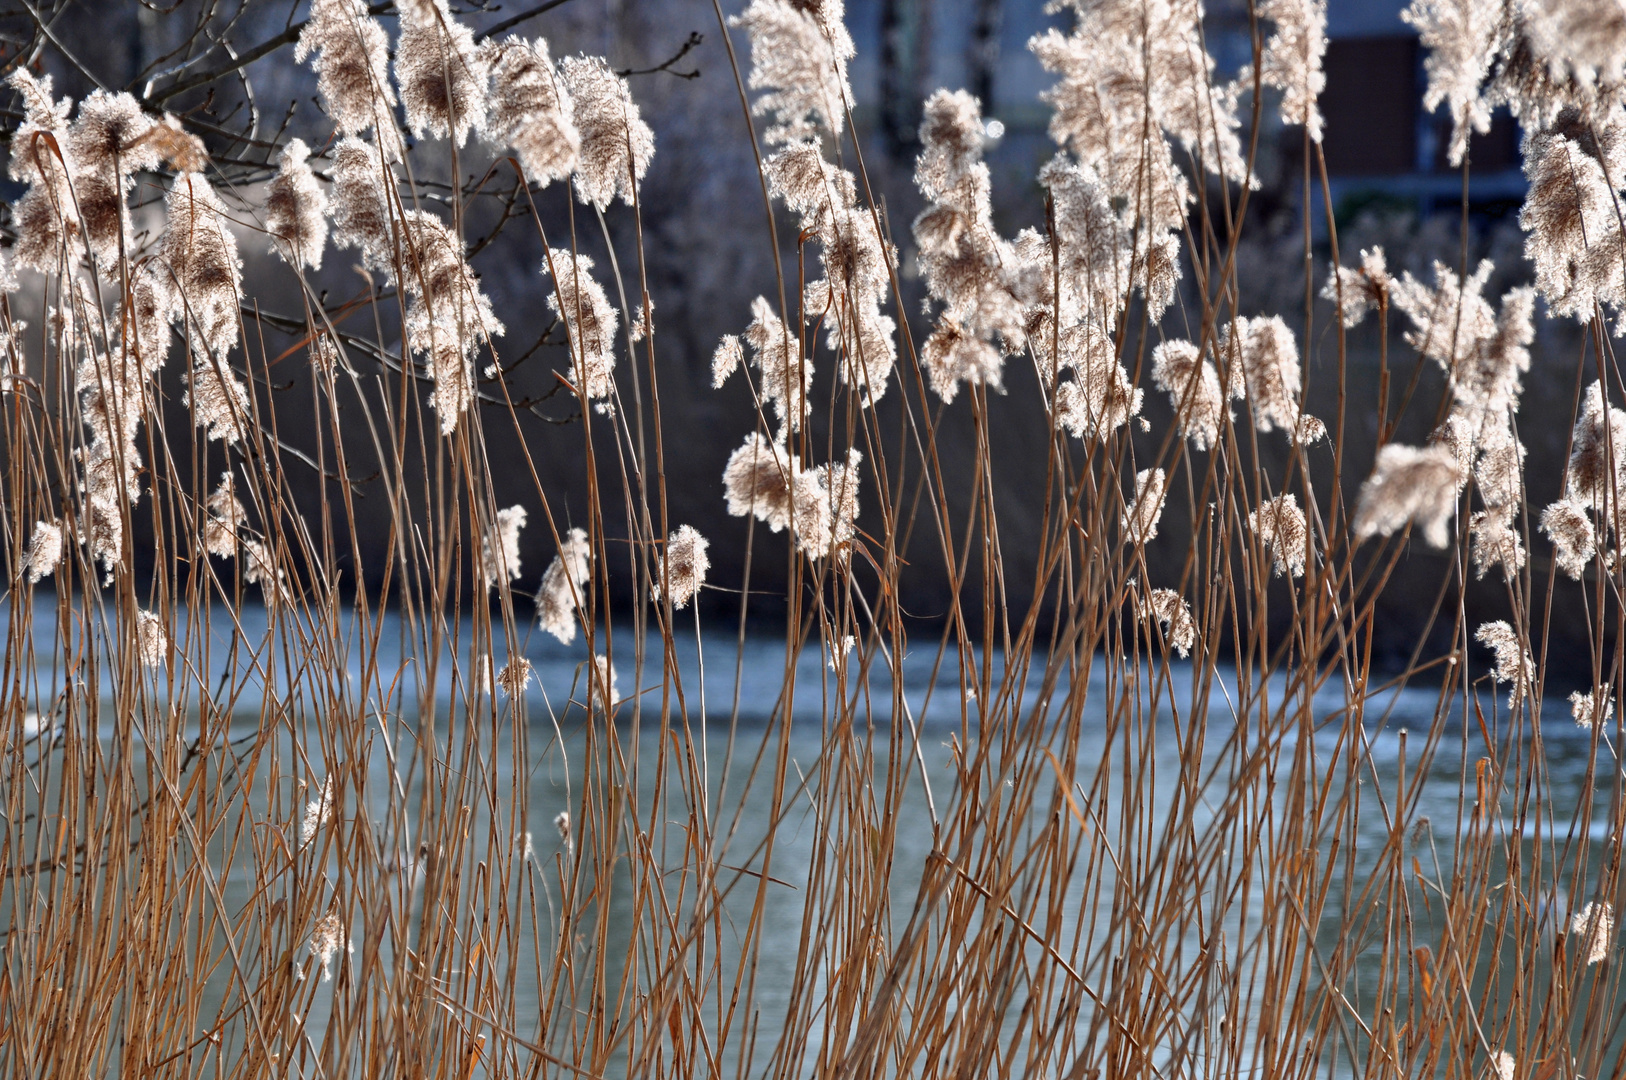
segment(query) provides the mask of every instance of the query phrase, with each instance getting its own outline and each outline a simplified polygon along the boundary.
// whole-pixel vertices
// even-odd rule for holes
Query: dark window
[[[1518,124],[1504,108],[1493,113],[1490,129],[1484,133],[1473,132],[1469,144],[1468,157],[1473,175],[1520,168],[1522,158],[1519,152],[1520,134]],[[1436,171],[1456,171],[1450,164],[1448,155],[1452,126],[1448,110],[1442,106],[1433,117],[1436,152],[1433,166]]]
[[[1324,153],[1330,175],[1382,175],[1415,172],[1417,164],[1417,122],[1420,99],[1418,76],[1418,40],[1412,37],[1341,38],[1330,42],[1324,61],[1327,83],[1320,101],[1325,122]]]

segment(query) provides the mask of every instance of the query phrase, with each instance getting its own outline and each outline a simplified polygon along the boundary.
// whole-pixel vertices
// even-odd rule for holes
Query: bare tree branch
[[[648,69],[629,69],[617,71],[616,74],[623,77],[652,74],[666,72],[681,79],[694,79],[700,77],[701,71],[697,68],[688,72],[672,71],[672,67],[693,49],[703,43],[703,34],[692,31],[677,53],[664,62]]]
[[[156,93],[142,96],[148,102],[158,104],[180,94],[209,84],[244,67],[284,46],[296,42],[308,19],[291,25],[281,33],[257,46],[242,53],[229,64],[182,80]],[[394,10],[393,2],[371,4],[368,9],[368,15],[384,14]]]
[[[535,7],[479,32],[475,36],[476,42],[482,42],[503,32],[523,22],[564,4],[569,0],[546,0]]]

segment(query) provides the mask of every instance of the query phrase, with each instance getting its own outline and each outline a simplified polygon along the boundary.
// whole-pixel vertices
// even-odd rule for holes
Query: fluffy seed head
[[[291,139],[280,155],[278,172],[269,185],[266,209],[266,227],[273,240],[272,249],[296,268],[320,269],[328,232],[327,199],[308,164],[309,148],[301,139]]]
[[[1615,496],[1626,477],[1626,412],[1609,405],[1602,383],[1595,381],[1587,390],[1572,436],[1572,450],[1567,469],[1566,495],[1584,502],[1609,515]]]
[[[393,272],[393,232],[388,194],[391,178],[374,145],[351,136],[340,141],[334,151],[333,180],[333,241],[336,248],[359,248],[366,269],[387,273]]]
[[[1312,141],[1321,142],[1322,118],[1316,101],[1326,82],[1322,63],[1327,44],[1326,30],[1327,12],[1325,0],[1263,0],[1258,7],[1259,16],[1274,22],[1274,31],[1264,46],[1260,74],[1263,84],[1283,90],[1281,113],[1284,123],[1306,127]]]
[[[1530,685],[1530,681],[1536,669],[1517,632],[1505,621],[1498,620],[1481,625],[1476,632],[1475,639],[1492,650],[1494,658],[1491,674],[1496,683],[1511,684],[1510,708],[1514,707]]]
[[[654,134],[642,120],[625,81],[614,73],[601,57],[565,57],[558,69],[575,108],[575,121],[580,137],[580,150],[575,173],[577,191],[581,200],[603,211],[616,196],[631,206],[654,153]]]
[[[584,590],[590,577],[591,550],[585,531],[574,527],[565,537],[557,554],[544,573],[538,598],[538,616],[541,627],[567,645],[574,640],[576,628],[576,614],[579,603],[585,609],[587,598]]]
[[[589,400],[608,399],[614,391],[615,337],[619,324],[619,314],[609,302],[602,287],[592,276],[593,260],[585,255],[575,256],[566,248],[550,249],[545,271],[551,269],[555,291],[548,298],[548,307],[564,321],[571,343],[574,377],[579,392]]]
[[[1166,473],[1161,469],[1146,469],[1137,473],[1135,480],[1135,495],[1129,506],[1125,529],[1127,537],[1134,543],[1142,545],[1156,537],[1167,494]]]
[[[1443,548],[1451,541],[1447,528],[1457,509],[1457,460],[1448,448],[1441,446],[1414,447],[1391,443],[1378,452],[1378,458],[1355,506],[1355,535],[1363,540],[1376,536],[1390,536],[1413,521],[1422,526],[1424,538],[1434,547]]]
[[[1446,103],[1453,121],[1453,131],[1448,150],[1451,166],[1460,166],[1472,132],[1488,132],[1492,111],[1481,90],[1494,58],[1494,42],[1503,6],[1496,0],[1414,0],[1401,17],[1416,28],[1428,53],[1424,62],[1429,82],[1423,105],[1429,112]]]
[[[1514,510],[1510,507],[1498,507],[1476,513],[1470,518],[1471,554],[1477,580],[1481,579],[1493,567],[1500,567],[1505,580],[1510,581],[1525,565],[1527,556],[1514,519]]]
[[[710,544],[693,526],[683,525],[670,534],[658,568],[652,591],[653,598],[657,603],[661,600],[663,588],[669,583],[673,608],[681,609],[697,594],[703,585],[710,566],[707,550]]]
[[[1586,964],[1591,965],[1607,959],[1611,948],[1614,929],[1614,913],[1611,903],[1606,902],[1590,902],[1572,917],[1570,933],[1581,938],[1586,952]]]
[[[300,847],[305,846],[315,839],[322,829],[331,824],[335,817],[337,797],[334,777],[330,774],[324,780],[315,797],[307,803],[301,819],[300,830]]]
[[[328,113],[341,135],[358,136],[371,127],[376,127],[380,138],[395,139],[395,127],[392,112],[396,102],[394,89],[388,77],[388,40],[380,24],[368,15],[365,0],[312,0],[310,17],[299,38],[294,55],[296,63],[315,53],[312,65],[318,76],[318,88]]]
[[[492,142],[514,148],[529,181],[543,185],[568,177],[576,167],[581,141],[574,119],[575,106],[549,56],[547,44],[541,37],[530,43],[513,36],[490,47],[492,88],[484,133]]]
[[[532,664],[524,657],[512,657],[498,675],[497,684],[504,694],[511,699],[517,699],[523,696],[526,687],[532,676]]]
[[[167,199],[168,219],[161,248],[183,306],[177,312],[198,354],[212,353],[224,363],[225,357],[238,340],[242,266],[235,237],[227,225],[225,209],[210,184],[198,173],[184,173],[176,178]]]
[[[1143,609],[1142,617],[1149,620],[1155,618],[1162,628],[1167,642],[1183,658],[1188,656],[1196,640],[1196,626],[1189,606],[1179,593],[1170,589],[1156,589],[1151,592]]]
[[[30,584],[36,584],[44,578],[54,574],[65,553],[64,539],[60,521],[37,521],[24,557],[21,569]]]
[[[760,374],[760,393],[763,399],[772,403],[782,424],[790,431],[798,431],[808,409],[808,394],[811,388],[813,369],[811,359],[802,355],[797,338],[779,317],[765,297],[758,296],[751,305],[753,319],[743,336],[752,349],[752,359]]]
[[[462,241],[435,214],[409,209],[403,216],[403,236],[407,245],[403,266],[404,288],[411,300],[406,316],[414,353],[427,354],[436,385],[430,402],[439,416],[442,434],[450,434],[474,398],[473,356],[486,339],[504,332],[465,257]]]
[[[1226,414],[1225,398],[1212,364],[1201,357],[1197,346],[1186,340],[1169,340],[1154,348],[1151,376],[1155,385],[1167,393],[1177,416],[1180,432],[1197,450],[1208,450],[1217,444],[1221,424]]]
[[[399,5],[402,28],[396,51],[395,70],[409,126],[419,139],[450,136],[455,145],[462,147],[470,130],[484,125],[488,109],[487,86],[490,79],[489,54],[475,46],[472,31],[454,18],[444,0],[403,0]]]
[[[1260,432],[1269,432],[1279,427],[1300,444],[1316,441],[1325,432],[1320,422],[1301,414],[1298,399],[1301,389],[1301,371],[1296,342],[1285,322],[1279,317],[1237,320],[1221,337],[1221,352],[1231,352],[1231,364],[1240,364],[1256,426]]]
[[[1304,576],[1306,567],[1309,536],[1306,519],[1293,494],[1289,493],[1265,501],[1249,515],[1249,527],[1256,533],[1273,560],[1274,575]]]
[[[754,0],[743,13],[729,20],[731,25],[744,27],[750,36],[752,64],[748,82],[751,89],[764,91],[751,106],[755,114],[774,117],[763,138],[770,144],[816,139],[825,134],[838,140],[844,128],[845,107],[853,100],[847,77],[847,63],[856,52],[844,24],[842,0]]]
[[[712,363],[713,388],[721,388],[728,378],[743,363],[743,353],[738,335],[723,335],[714,355]]]
[[[204,547],[210,554],[225,558],[236,557],[240,539],[239,531],[247,520],[246,511],[236,494],[233,477],[230,471],[222,474],[220,484],[207,500],[204,533]]]
[[[482,553],[481,575],[483,586],[488,590],[505,581],[517,580],[520,576],[519,535],[527,520],[527,510],[521,505],[517,505],[498,511],[495,527],[487,537]]]
[[[336,913],[329,913],[318,920],[313,929],[309,942],[310,951],[320,964],[323,982],[331,981],[331,962],[341,951],[354,952],[354,947]]]
[[[1544,509],[1541,516],[1541,528],[1548,536],[1554,546],[1554,559],[1558,569],[1574,579],[1580,580],[1596,551],[1596,537],[1593,523],[1585,505],[1573,498],[1566,497],[1551,504]]]
[[[1345,327],[1352,327],[1361,322],[1370,310],[1387,310],[1393,282],[1387,271],[1385,255],[1381,247],[1361,251],[1361,261],[1358,267],[1335,267],[1322,291],[1323,298],[1341,305],[1342,320]]]
[[[224,361],[217,361],[200,354],[188,375],[188,388],[183,400],[193,409],[194,425],[204,429],[207,440],[224,440],[228,445],[237,444],[249,422],[248,413],[249,402],[246,388]]]
[[[169,638],[163,620],[156,614],[150,611],[139,611],[137,615],[135,639],[137,655],[141,663],[148,668],[159,668],[165,665],[169,651]]]
[[[953,401],[961,384],[990,386],[997,390],[1002,384],[1003,358],[993,345],[966,330],[960,322],[945,314],[921,349],[920,362],[928,377],[932,390],[947,403]]]
[[[1574,692],[1569,697],[1573,717],[1579,727],[1589,730],[1600,720],[1606,722],[1612,719],[1614,711],[1614,701],[1610,686],[1600,685],[1591,692]]]

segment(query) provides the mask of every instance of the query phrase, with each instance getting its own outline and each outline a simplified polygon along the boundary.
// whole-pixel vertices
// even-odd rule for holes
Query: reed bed
[[[1501,105],[1526,128],[1528,286],[1484,297],[1490,264],[1392,275],[1381,250],[1347,252],[1303,226],[1303,309],[1244,311],[1237,272],[1262,131],[1279,122],[1301,135],[1302,206],[1331,205],[1320,148],[1325,7],[1313,0],[1264,0],[1252,8],[1254,61],[1233,80],[1216,76],[1196,5],[1165,0],[1070,0],[1031,47],[1051,72],[1053,158],[1037,176],[1045,226],[1003,237],[993,218],[980,102],[944,89],[923,104],[914,221],[888,216],[870,183],[846,72],[854,51],[839,0],[763,0],[715,13],[715,104],[759,162],[762,231],[778,277],[764,296],[742,295],[710,375],[751,391],[710,516],[676,519],[666,468],[703,421],[661,408],[675,378],[649,292],[640,185],[660,159],[634,83],[599,57],[550,53],[545,14],[456,13],[442,0],[310,0],[280,33],[226,50],[221,10],[176,6],[199,29],[145,86],[59,99],[43,67],[77,64],[40,14],[7,62],[13,180],[2,299],[3,557],[0,1070],[29,1077],[1599,1077],[1626,1069],[1616,915],[1622,833],[1620,500],[1626,433],[1612,333],[1625,299],[1622,26],[1584,3],[1415,0],[1433,104],[1450,111],[1454,162]],[[1557,501],[1527,500],[1518,407],[1538,315],[1579,326],[1577,355],[1540,361],[1573,383],[1573,433]],[[234,80],[265,56],[313,67],[330,129],[307,142],[260,120],[250,137],[163,104]],[[526,354],[478,274],[492,202],[538,268],[528,293],[563,345],[546,418],[510,372]],[[1422,549],[1446,553],[1422,637],[1396,645],[1376,614],[1398,566]],[[297,310],[263,305],[242,268],[249,248],[269,249]],[[548,417],[569,423],[579,452],[540,460],[525,437]],[[996,425],[1019,414],[1044,452],[1001,460]],[[1014,497],[1039,521],[1019,560],[999,526]],[[311,283],[324,260],[357,264],[348,300]],[[1349,358],[1363,319],[1379,326],[1377,370]],[[1555,625],[1590,642],[1586,658],[1550,656]],[[1590,670],[1589,688],[1562,702],[1559,660]],[[907,609],[923,578],[946,599],[938,613]],[[745,536],[743,559],[712,560],[721,535]],[[308,397],[277,389],[292,368],[308,371]],[[1352,414],[1377,378],[1377,416]],[[1506,617],[1470,618],[1487,594]],[[770,648],[752,605],[780,626]],[[754,717],[750,679],[772,687]]]

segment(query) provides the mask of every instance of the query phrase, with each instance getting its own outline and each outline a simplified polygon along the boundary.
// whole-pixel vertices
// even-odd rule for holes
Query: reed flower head
[[[1541,514],[1541,528],[1548,536],[1554,546],[1554,560],[1558,570],[1579,581],[1596,551],[1597,541],[1593,523],[1584,504],[1568,496],[1547,506]]]
[[[80,103],[77,117],[70,128],[65,148],[74,174],[74,193],[83,233],[105,277],[118,278],[120,256],[132,254],[128,208],[125,201],[134,172],[155,167],[160,159],[155,143],[146,137],[154,125],[130,94],[110,94],[98,88]]]
[[[1615,920],[1612,904],[1606,901],[1589,903],[1573,916],[1570,927],[1570,933],[1581,938],[1584,945],[1586,955],[1585,964],[1590,965],[1606,960],[1612,947]]]
[[[574,527],[564,538],[559,551],[544,573],[538,598],[538,616],[541,627],[567,645],[575,639],[578,604],[585,611],[587,599],[585,588],[590,577],[591,549],[585,531]]]
[[[582,201],[604,210],[616,196],[631,206],[654,153],[653,131],[642,120],[624,79],[616,75],[601,57],[567,57],[560,61],[559,72],[575,108],[574,118],[581,142],[575,173],[577,192]]]
[[[829,463],[814,470],[814,474],[828,501],[828,536],[812,538],[803,533],[803,549],[812,557],[824,555],[830,548],[838,559],[846,557],[856,536],[856,521],[859,510],[858,501],[862,455],[856,448],[849,448],[845,463]]]
[[[331,824],[335,818],[337,807],[337,792],[333,775],[329,774],[324,780],[315,797],[307,803],[301,819],[299,844],[302,847],[314,840],[321,830]]]
[[[210,554],[225,558],[235,557],[238,553],[240,539],[239,530],[247,521],[246,511],[236,494],[233,475],[229,471],[222,474],[220,483],[207,500],[204,530],[204,547]]]
[[[198,354],[188,377],[188,388],[183,400],[192,407],[195,425],[203,429],[208,440],[223,440],[229,445],[237,443],[247,429],[249,404],[246,387],[223,360],[216,360],[205,354]]]
[[[268,606],[286,602],[291,596],[287,574],[277,563],[272,550],[262,541],[255,539],[244,539],[242,543],[243,561],[241,565],[245,581],[249,584],[261,584],[264,600]]]
[[[1059,383],[1055,391],[1054,406],[1056,423],[1076,438],[1091,440],[1103,438],[1140,414],[1144,393],[1131,385],[1121,365],[1114,363],[1082,370],[1079,378]]]
[[[1406,334],[1406,341],[1424,355],[1438,362],[1448,376],[1454,376],[1461,362],[1497,335],[1496,314],[1480,294],[1494,267],[1490,260],[1483,260],[1470,278],[1460,279],[1449,267],[1437,261],[1433,267],[1435,286],[1429,289],[1408,271],[1389,290],[1393,303],[1408,316],[1415,327]]]
[[[1319,420],[1302,413],[1298,400],[1301,390],[1301,369],[1295,338],[1283,320],[1279,317],[1239,319],[1222,334],[1220,345],[1222,352],[1234,351],[1230,362],[1240,364],[1256,426],[1260,432],[1270,432],[1279,426],[1299,445],[1311,444],[1324,436],[1326,430]]]
[[[1454,123],[1447,154],[1453,167],[1461,164],[1472,132],[1488,132],[1492,110],[1481,89],[1492,67],[1502,6],[1499,0],[1414,0],[1401,17],[1416,28],[1428,53],[1424,63],[1429,82],[1423,105],[1430,112],[1445,103]]]
[[[956,398],[960,384],[989,386],[997,390],[1001,388],[1004,361],[999,351],[991,343],[967,331],[961,323],[945,314],[921,348],[920,361],[933,391],[945,402],[952,402]]]
[[[1470,519],[1471,555],[1477,579],[1481,579],[1493,567],[1500,566],[1505,580],[1510,581],[1524,567],[1527,557],[1520,534],[1516,527],[1513,508],[1502,506],[1475,513]]]
[[[21,97],[25,119],[12,136],[9,174],[13,180],[31,185],[12,210],[17,239],[14,252],[17,264],[50,272],[69,254],[65,247],[79,237],[81,226],[65,148],[71,99],[54,100],[50,75],[38,80],[22,65],[14,69],[6,81]]]
[[[63,532],[59,521],[37,521],[22,563],[21,569],[29,584],[35,584],[55,573],[65,553]]]
[[[529,181],[543,185],[568,177],[575,170],[581,146],[581,137],[574,120],[575,106],[550,58],[546,41],[540,37],[529,43],[513,36],[487,47],[490,55],[492,88],[484,134],[493,142],[514,148]]]
[[[1518,633],[1505,621],[1497,620],[1480,625],[1474,639],[1492,650],[1495,659],[1490,673],[1496,682],[1512,685],[1509,707],[1514,708],[1521,697],[1530,689],[1532,677],[1536,671],[1533,660],[1525,649]]]
[[[738,336],[730,334],[723,336],[714,354],[712,365],[713,380],[712,384],[713,388],[721,388],[728,378],[743,362],[743,350]]]
[[[669,536],[659,564],[652,589],[653,599],[659,603],[663,590],[669,583],[672,606],[680,610],[699,592],[704,583],[710,564],[707,552],[710,543],[691,525],[682,525]]]
[[[790,431],[798,431],[808,410],[808,397],[814,372],[812,361],[801,353],[798,339],[777,315],[765,297],[758,296],[751,305],[753,319],[743,336],[752,349],[752,360],[761,375],[760,394],[764,400],[772,403],[783,427]]]
[[[1385,253],[1381,247],[1362,250],[1360,265],[1354,268],[1339,266],[1334,268],[1321,294],[1323,298],[1341,305],[1342,323],[1348,328],[1360,323],[1371,309],[1386,310],[1390,300],[1390,293],[1394,283],[1387,270]]]
[[[141,110],[140,103],[128,93],[112,94],[98,88],[80,102],[77,114],[68,134],[67,146],[76,168],[124,178],[138,171],[155,168],[161,160],[160,150],[148,136],[155,122]]]
[[[210,184],[198,173],[183,173],[176,178],[167,198],[168,220],[163,239],[163,253],[177,293],[183,302],[178,312],[198,354],[212,354],[224,364],[226,355],[238,341],[242,267],[236,240],[227,223],[225,209]]]
[[[1167,494],[1167,479],[1164,469],[1146,469],[1137,473],[1135,479],[1135,494],[1129,506],[1125,530],[1127,537],[1134,543],[1143,545],[1156,537]]]
[[[724,490],[727,495],[728,511],[736,517],[755,516],[774,532],[791,529],[803,550],[813,556],[822,555],[829,546],[829,494],[818,470],[806,470],[797,456],[785,450],[784,442],[771,441],[755,430],[729,458],[724,471]]]
[[[521,657],[511,657],[508,662],[498,674],[497,683],[506,696],[516,700],[522,697],[533,673],[532,666],[528,659]]]
[[[1574,107],[1596,115],[1606,115],[1621,104],[1626,84],[1626,12],[1610,0],[1567,0],[1563,3],[1533,3],[1517,6],[1512,51],[1528,52],[1531,65],[1543,68],[1534,86],[1496,87],[1514,106],[1524,106],[1517,115],[1521,121],[1543,121],[1548,114]],[[1509,56],[1496,82],[1508,83],[1524,57]],[[1538,90],[1521,102],[1517,90]]]
[[[1160,624],[1168,644],[1183,658],[1188,656],[1196,641],[1196,627],[1189,605],[1179,593],[1170,589],[1156,589],[1151,591],[1142,612],[1142,618],[1149,620],[1154,619]]]
[[[798,215],[804,228],[821,237],[829,234],[837,213],[858,206],[857,182],[852,173],[829,162],[816,141],[793,141],[764,159],[764,171],[773,195],[783,200],[788,208]]]
[[[430,402],[439,416],[442,435],[450,434],[474,398],[473,356],[483,342],[504,332],[464,255],[463,242],[439,217],[425,211],[409,210],[403,214],[403,236],[407,245],[402,272],[405,276],[403,287],[411,299],[407,314],[407,329],[413,340],[413,352],[428,355],[436,386]]]
[[[351,136],[341,140],[335,148],[333,169],[333,241],[336,248],[359,248],[366,269],[388,273],[393,273],[394,233],[389,195],[391,175],[372,143]]]
[[[1488,508],[1511,508],[1522,503],[1524,491],[1523,480],[1523,466],[1526,453],[1525,448],[1506,426],[1487,431],[1479,441],[1479,453],[1474,465],[1473,474],[1481,495]]]
[[[567,248],[550,249],[545,270],[551,269],[555,287],[547,302],[550,309],[563,320],[570,338],[573,357],[573,370],[578,392],[589,401],[610,399],[614,391],[615,337],[619,324],[619,314],[609,302],[602,287],[592,276],[593,260],[585,255],[575,256]]]
[[[308,164],[309,148],[301,139],[291,139],[280,155],[278,172],[269,185],[266,209],[266,227],[273,240],[272,249],[296,268],[320,269],[328,234],[327,199]]]
[[[1626,411],[1610,406],[1602,383],[1595,381],[1587,390],[1572,435],[1572,449],[1567,468],[1566,496],[1583,501],[1602,512],[1611,513],[1611,507],[1618,504],[1618,494],[1626,476]]]
[[[573,843],[570,812],[562,810],[553,818],[553,823],[567,852],[573,851]]]
[[[1620,273],[1605,261],[1591,257],[1593,248],[1608,252],[1610,261],[1618,251],[1620,233],[1611,178],[1618,184],[1626,178],[1626,143],[1619,118],[1610,123],[1590,120],[1574,108],[1562,111],[1550,126],[1527,131],[1522,145],[1524,170],[1530,186],[1519,220],[1527,235],[1526,256],[1535,264],[1537,285],[1555,314],[1590,318],[1599,298],[1620,303],[1623,298],[1611,288]]]
[[[170,640],[162,618],[153,612],[144,610],[136,613],[135,642],[137,655],[141,663],[148,668],[162,668],[168,659]]]
[[[1305,516],[1293,494],[1287,493],[1265,501],[1249,515],[1249,526],[1256,534],[1272,558],[1274,574],[1301,578],[1305,572],[1308,553],[1309,533]]]
[[[519,544],[520,531],[525,526],[528,514],[521,504],[498,511],[494,530],[487,536],[482,552],[481,576],[483,585],[488,590],[506,581],[517,580],[521,575]]]
[[[1047,384],[1066,370],[1074,373],[1074,379],[1054,383],[1055,422],[1076,437],[1088,440],[1103,438],[1141,413],[1144,392],[1133,385],[1119,358],[1113,341],[1090,319],[1068,327],[1055,336],[1056,355],[1051,357],[1046,327],[1030,335],[1042,382]]]
[[[484,126],[488,108],[487,90],[490,79],[490,54],[476,47],[471,30],[452,15],[445,0],[403,0],[399,5],[402,29],[396,46],[395,71],[409,126],[418,138],[448,137],[461,148],[470,130]]]
[[[331,967],[333,959],[342,952],[353,953],[354,947],[337,913],[329,913],[318,920],[313,929],[309,942],[311,953],[318,961],[321,967],[323,982],[331,981]]]
[[[1281,116],[1285,124],[1305,126],[1312,141],[1321,142],[1323,120],[1316,102],[1326,83],[1323,60],[1327,45],[1326,29],[1327,11],[1325,0],[1262,0],[1258,7],[1258,15],[1274,23],[1273,33],[1264,45],[1260,73],[1261,83],[1282,90]]]
[[[1380,450],[1372,474],[1362,486],[1354,518],[1356,537],[1364,540],[1376,535],[1389,536],[1413,521],[1421,526],[1426,540],[1432,546],[1443,549],[1449,542],[1448,526],[1456,510],[1459,475],[1457,460],[1448,448],[1436,445],[1420,448],[1390,443]]]
[[[1198,450],[1208,450],[1217,444],[1221,424],[1227,413],[1226,401],[1213,365],[1201,356],[1197,346],[1189,341],[1174,339],[1159,344],[1153,351],[1151,376],[1155,385],[1167,393],[1176,414],[1180,432]]]
[[[754,0],[743,13],[730,19],[730,25],[745,27],[751,40],[750,88],[764,91],[751,106],[754,114],[774,117],[763,138],[770,144],[817,139],[822,133],[838,139],[844,128],[845,112],[853,97],[847,77],[847,63],[856,52],[845,25],[842,0]]]
[[[617,670],[609,657],[603,654],[595,654],[592,658],[592,668],[588,687],[590,699],[598,709],[607,714],[612,711],[614,706],[620,699]]]
[[[296,64],[315,54],[312,65],[318,76],[318,90],[341,136],[358,136],[373,126],[379,138],[393,146],[396,138],[393,111],[397,99],[388,75],[388,38],[377,20],[368,15],[365,0],[312,0],[309,20],[299,36],[294,55]]]
[[[724,484],[728,512],[735,516],[754,516],[769,524],[772,531],[778,532],[790,525],[794,482],[801,470],[798,459],[787,451],[782,442],[772,441],[760,432],[752,432],[731,455],[724,469]]]
[[[1614,700],[1611,688],[1606,685],[1600,685],[1590,692],[1574,692],[1569,697],[1573,717],[1579,727],[1590,731],[1598,721],[1606,722],[1613,718],[1614,710]]]

